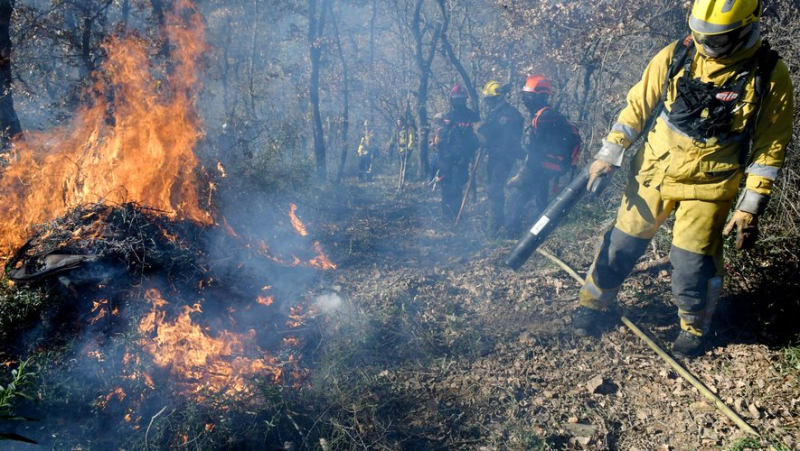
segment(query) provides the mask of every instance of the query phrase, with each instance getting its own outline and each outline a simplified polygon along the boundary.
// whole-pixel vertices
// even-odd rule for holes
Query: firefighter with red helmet
[[[442,118],[441,128],[438,134],[436,152],[440,177],[442,213],[445,220],[454,221],[460,208],[465,187],[469,177],[469,165],[479,146],[479,142],[473,127],[480,122],[480,116],[467,106],[467,91],[462,85],[456,84],[450,92],[449,97],[451,108]]]
[[[542,75],[529,75],[522,89],[522,100],[530,115],[524,131],[523,148],[526,153],[525,163],[518,173],[508,182],[512,192],[512,199],[509,203],[509,213],[506,227],[510,236],[516,236],[521,232],[527,218],[535,218],[547,205],[552,183],[562,176],[571,172],[572,168],[577,164],[581,146],[581,139],[576,127],[563,115],[549,105],[549,98],[552,93],[551,81]],[[535,207],[529,211],[525,208],[532,199],[535,203]]]
[[[490,207],[488,222],[489,234],[496,235],[504,224],[505,186],[514,164],[522,155],[522,150],[520,146],[524,124],[524,117],[505,100],[510,88],[496,81],[489,81],[483,89],[482,94],[486,109],[486,117],[478,129],[483,147],[488,155],[487,169],[489,186],[487,191]]]

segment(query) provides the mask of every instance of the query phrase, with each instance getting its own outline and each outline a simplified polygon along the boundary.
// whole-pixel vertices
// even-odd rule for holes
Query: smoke
[[[338,294],[334,293],[327,293],[329,294],[320,295],[315,299],[314,304],[322,313],[330,315],[340,310],[342,306],[342,298]]]
[[[218,227],[209,227],[209,219],[185,227],[160,217],[161,229],[136,228],[130,220],[133,215],[78,214],[71,217],[85,219],[87,228],[61,218],[68,208],[36,219],[35,223],[58,219],[47,227],[76,226],[64,241],[74,245],[99,240],[98,254],[105,244],[123,241],[128,248],[154,242],[168,246],[149,248],[131,266],[97,263],[61,276],[70,283],[49,283],[50,295],[64,304],[48,314],[47,323],[33,332],[39,340],[30,346],[41,359],[39,374],[44,402],[24,412],[40,422],[19,425],[19,432],[53,448],[83,446],[90,441],[99,448],[133,448],[158,443],[158,447],[175,447],[189,443],[191,435],[168,421],[155,425],[153,442],[142,434],[164,410],[175,412],[190,404],[208,415],[224,411],[233,414],[265,403],[264,393],[270,386],[302,384],[306,373],[299,349],[306,344],[299,330],[313,322],[315,308],[334,310],[338,302],[330,300],[318,306],[307,301],[302,289],[330,263],[313,235],[303,237],[293,225],[291,213],[305,220],[311,216],[302,205],[295,212],[288,202],[239,192],[218,210]],[[194,153],[202,132],[196,129],[183,130],[191,139],[176,140],[176,130],[165,131],[156,145],[145,145],[148,128],[127,126],[132,118],[141,118],[158,107],[161,96],[184,99],[188,109],[160,116],[157,125],[170,124],[169,119],[188,118],[195,126],[194,91],[188,89],[200,80],[195,57],[206,50],[201,32],[196,40],[189,31],[201,26],[198,15],[185,13],[166,19],[172,30],[169,41],[176,47],[191,49],[190,64],[173,65],[165,82],[151,83],[143,39],[135,41],[139,64],[133,65],[144,92],[151,94],[153,103],[128,115],[120,107],[121,99],[138,99],[137,94],[116,88],[116,107],[113,124],[106,120],[106,109],[98,107],[94,124],[109,133],[92,135],[130,138],[118,150],[136,156],[142,167],[130,174],[141,179],[145,167],[159,173],[161,179],[168,179],[163,163],[153,161],[152,152],[164,149]],[[174,157],[168,161],[183,168],[179,182],[194,183],[198,160],[186,161]],[[178,189],[165,189],[162,197],[183,206],[202,203]],[[17,234],[15,243],[24,242],[26,227],[8,227]],[[131,75],[116,65],[112,83]],[[99,151],[88,161],[106,161],[109,153]],[[114,227],[104,219],[120,217],[124,228]],[[97,177],[114,178],[111,170],[98,172]],[[40,140],[48,142],[56,154],[58,140]],[[52,201],[54,189],[43,189],[45,196]],[[116,39],[114,46],[125,50],[124,40]],[[6,199],[5,207],[17,209],[17,204]],[[178,17],[191,20],[191,24],[178,23]],[[87,189],[96,189],[96,183],[86,182]],[[206,431],[215,429],[214,423],[206,423]],[[8,183],[18,180],[5,174]],[[126,184],[120,191],[133,192]],[[70,137],[70,129],[58,131]],[[116,142],[110,138],[96,142]]]

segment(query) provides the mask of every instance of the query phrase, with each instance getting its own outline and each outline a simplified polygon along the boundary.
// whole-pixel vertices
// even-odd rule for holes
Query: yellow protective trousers
[[[672,245],[670,256],[673,269],[672,276],[672,289],[683,329],[698,336],[707,333],[721,288],[723,271],[723,242],[722,231],[733,200],[668,199],[664,197],[659,189],[646,183],[640,177],[630,177],[614,227],[605,234],[580,295],[580,304],[588,308],[604,310],[613,302],[621,285],[645,250],[658,229],[671,214],[675,214]]]

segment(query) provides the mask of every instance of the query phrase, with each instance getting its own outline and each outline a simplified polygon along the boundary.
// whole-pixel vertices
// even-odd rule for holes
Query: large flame
[[[172,46],[173,66],[165,81],[154,75],[159,70],[151,66],[148,48],[143,39],[129,36],[112,38],[103,45],[108,56],[87,101],[76,113],[70,124],[44,132],[27,132],[24,141],[17,141],[9,157],[9,164],[0,180],[0,255],[7,255],[24,241],[30,227],[60,216],[76,206],[87,203],[119,203],[133,201],[164,211],[171,216],[209,224],[212,219],[199,200],[197,178],[198,160],[193,151],[202,134],[194,97],[199,86],[197,62],[206,48],[201,16],[187,0],[175,2],[175,11],[166,22],[166,33]]]
[[[193,151],[202,135],[194,98],[199,87],[197,63],[206,49],[201,17],[189,0],[176,0],[173,13],[167,18],[165,31],[171,45],[172,64],[168,70],[150,65],[151,53],[143,38],[115,37],[103,44],[108,56],[87,99],[69,124],[46,132],[27,132],[24,141],[16,142],[0,182],[0,257],[7,255],[29,236],[31,227],[64,215],[80,204],[134,202],[162,211],[171,218],[188,219],[206,225],[214,222],[198,191],[198,160]],[[135,382],[153,391],[164,374],[168,374],[179,392],[201,400],[251,394],[252,380],[259,378],[274,382],[300,381],[304,374],[293,354],[279,359],[258,347],[261,330],[237,328],[233,318],[212,318],[215,325],[226,324],[218,330],[208,327],[212,315],[204,316],[201,304],[171,307],[158,290],[151,289],[144,295],[151,309],[137,321],[140,338],[132,343],[136,349],[126,348],[121,372],[128,385],[116,388],[99,398],[98,406],[144,399],[137,394]],[[326,270],[335,268],[317,241],[313,242],[315,256],[304,261],[292,253],[281,257],[271,255],[263,239],[254,253],[288,266],[302,265]],[[106,297],[93,302],[89,322],[96,325],[120,314],[119,307]],[[104,218],[100,215],[84,230],[75,230],[74,237],[102,238],[104,231]],[[253,308],[277,310],[268,284],[255,297]],[[304,324],[306,314],[302,306],[294,306],[285,325],[294,329]],[[308,233],[291,204],[289,214],[294,232],[305,237]],[[107,358],[100,348],[87,348],[87,355],[100,363]],[[281,339],[283,346],[298,346],[300,341],[292,335]],[[174,242],[182,238],[162,228],[163,237]],[[200,290],[214,282],[210,275],[197,283]],[[232,237],[239,237],[223,217],[223,227]],[[137,422],[141,419],[126,411],[125,422]],[[216,166],[221,178],[226,176],[223,166]]]

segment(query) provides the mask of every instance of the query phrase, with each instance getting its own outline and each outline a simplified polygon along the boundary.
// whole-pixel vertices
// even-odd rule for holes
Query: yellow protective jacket
[[[359,156],[366,156],[370,155],[371,151],[370,140],[372,136],[372,133],[368,131],[361,139],[357,152]]]
[[[663,112],[648,135],[646,144],[638,153],[632,163],[633,175],[643,184],[659,187],[663,198],[676,200],[689,199],[720,201],[733,199],[738,191],[742,176],[746,175],[746,190],[755,197],[768,199],[779,170],[783,165],[786,147],[792,137],[793,89],[787,67],[782,61],[778,61],[762,99],[762,111],[753,136],[754,144],[745,168],[741,165],[740,152],[747,150],[747,139],[725,143],[716,142],[712,139],[705,143],[694,140],[670,125],[666,113],[675,99],[677,81],[685,71],[682,67],[670,81]],[[617,166],[621,165],[624,151],[635,139],[658,104],[673,55],[680,42],[676,42],[663,49],[650,61],[640,81],[628,92],[627,103],[595,158]],[[692,77],[720,86],[736,76],[741,65],[753,57],[762,43],[760,38],[753,46],[727,58],[713,59],[705,57],[697,44],[691,68]],[[744,87],[743,97],[737,106],[741,107],[733,116],[733,133],[744,132],[746,121],[754,116],[755,98],[754,77],[750,76]]]
[[[409,126],[406,126],[395,129],[389,145],[390,148],[394,148],[401,155],[402,155],[413,150],[414,146],[415,129]]]

